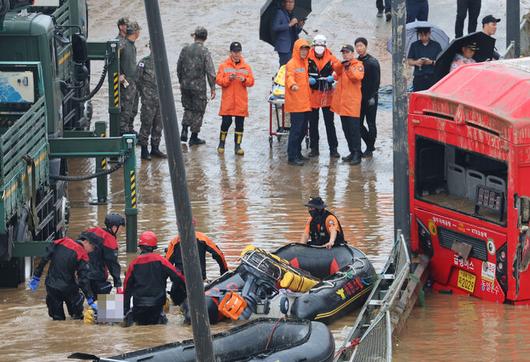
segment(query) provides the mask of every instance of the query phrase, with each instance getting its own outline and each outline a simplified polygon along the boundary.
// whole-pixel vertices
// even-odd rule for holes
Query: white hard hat
[[[325,36],[321,34],[319,34],[315,36],[313,40],[313,45],[315,46],[317,45],[326,46],[327,42],[327,40]]]

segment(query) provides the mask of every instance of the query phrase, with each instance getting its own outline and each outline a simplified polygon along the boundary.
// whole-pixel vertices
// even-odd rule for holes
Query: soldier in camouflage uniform
[[[122,48],[124,43],[126,39],[126,34],[127,28],[130,23],[130,21],[128,17],[121,17],[117,22],[117,26],[119,31],[117,36],[116,39],[120,41],[119,42],[120,49]]]
[[[139,134],[139,143],[141,146],[141,159],[150,160],[151,156],[161,158],[167,158],[167,155],[160,151],[159,146],[161,139],[163,127],[160,110],[158,87],[156,79],[153,59],[151,53],[138,62],[138,79],[137,84],[138,92],[141,98],[141,109],[140,114],[141,126]],[[149,155],[148,146],[149,136],[151,136],[151,152]]]
[[[130,22],[127,28],[126,38],[120,51],[120,85],[120,102],[121,106],[120,121],[120,134],[130,133],[134,133],[133,122],[133,113],[134,103],[137,91],[136,89],[137,73],[137,51],[135,46],[135,42],[139,37],[141,29],[137,22]]]
[[[191,136],[189,142],[189,146],[204,144],[204,140],[198,138],[207,104],[207,93],[206,78],[208,82],[211,94],[211,99],[215,99],[215,80],[216,74],[213,62],[209,50],[203,45],[207,38],[207,30],[203,27],[197,27],[192,35],[194,38],[194,44],[186,45],[182,50],[178,60],[177,71],[181,92],[181,98],[184,111],[182,126],[181,141],[186,142],[188,137],[188,128],[191,128]]]

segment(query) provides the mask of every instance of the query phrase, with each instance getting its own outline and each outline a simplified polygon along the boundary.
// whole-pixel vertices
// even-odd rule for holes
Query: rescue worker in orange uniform
[[[344,134],[347,141],[350,154],[342,159],[349,162],[353,165],[358,165],[361,161],[361,129],[360,118],[362,94],[361,89],[362,80],[364,76],[364,69],[362,61],[355,59],[354,48],[351,44],[342,46],[341,50],[343,61],[334,65],[334,70],[337,77],[337,84],[333,98],[331,108],[332,111],[340,115]]]
[[[311,90],[309,85],[308,64],[308,57],[310,46],[306,39],[299,39],[294,43],[293,56],[286,66],[285,95],[285,112],[291,113],[291,125],[288,142],[288,162],[290,165],[303,166],[305,158],[302,156],[301,149],[302,142],[307,132],[307,128],[311,110]]]
[[[327,206],[320,197],[311,197],[307,204],[304,205],[309,208],[308,209],[310,215],[301,238],[301,243],[310,245],[323,246],[329,249],[335,246],[341,245],[346,243],[344,236],[343,230],[336,216],[327,210],[326,209]]]
[[[167,324],[167,319],[163,311],[163,308],[166,301],[166,284],[167,278],[170,278],[174,285],[180,285],[180,293],[185,295],[185,278],[181,271],[176,269],[169,261],[159,254],[154,253],[158,243],[156,235],[151,231],[145,231],[140,235],[138,244],[141,254],[129,264],[124,283],[124,311],[126,315],[126,322],[129,326],[133,321],[140,325],[159,324]],[[133,298],[133,304],[132,311],[130,310],[131,298]]]
[[[334,122],[334,115],[330,108],[332,99],[334,78],[333,75],[333,65],[339,63],[338,59],[335,57],[327,47],[327,40],[324,35],[318,34],[313,41],[313,46],[309,53],[309,81],[311,89],[311,117],[309,122],[310,144],[311,151],[308,157],[315,157],[319,155],[319,131],[318,127],[319,121],[319,112],[321,108],[325,124],[328,143],[331,157],[336,158],[341,158],[337,151],[338,143]]]
[[[122,294],[121,269],[118,259],[118,244],[117,237],[121,226],[125,226],[125,221],[124,217],[116,213],[110,213],[105,218],[105,228],[97,227],[91,228],[86,231],[95,234],[103,239],[102,245],[89,254],[89,260],[90,268],[88,276],[92,290],[96,296],[99,294],[109,294],[112,289],[112,284],[107,281],[109,273],[112,277],[114,286],[119,294]]]
[[[219,114],[222,118],[219,145],[217,149],[219,154],[224,154],[225,141],[234,116],[235,119],[235,133],[234,138],[236,155],[244,155],[244,151],[241,147],[244,129],[244,119],[249,115],[248,110],[248,88],[254,86],[254,79],[251,68],[245,61],[242,55],[242,45],[238,42],[233,42],[230,46],[230,55],[219,67],[216,77],[216,83],[222,87],[222,96],[220,110]]]
[[[206,252],[210,253],[212,257],[217,263],[219,265],[220,275],[222,275],[229,270],[228,269],[224,254],[216,244],[205,234],[197,231],[195,232],[198,250],[202,273],[203,280],[207,280],[206,267]],[[183,271],[183,266],[181,254],[181,240],[180,236],[177,236],[171,240],[166,252],[166,259],[178,269]],[[172,289],[173,293],[171,293],[173,302],[177,305],[181,304],[185,297],[185,296],[179,295],[179,285],[175,285],[175,290]],[[196,226],[196,220],[193,218],[193,225]]]

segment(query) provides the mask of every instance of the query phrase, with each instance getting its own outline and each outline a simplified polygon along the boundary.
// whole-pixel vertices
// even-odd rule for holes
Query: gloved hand
[[[31,291],[36,291],[37,287],[38,288],[40,281],[40,277],[34,276],[33,276],[31,280],[28,283],[28,287],[29,287]]]
[[[124,291],[122,287],[117,287],[116,290],[116,294],[124,294]]]
[[[374,106],[376,103],[374,98],[373,97],[369,99],[368,104],[370,106]]]
[[[309,77],[309,84],[312,86],[316,84],[317,82],[318,81],[314,78],[313,77]]]
[[[97,312],[97,305],[93,298],[92,297],[88,297],[90,298],[87,298],[87,304],[95,311],[93,312]]]
[[[333,76],[331,75],[329,76],[328,76],[326,80],[327,80],[328,83],[333,83],[335,80]]]

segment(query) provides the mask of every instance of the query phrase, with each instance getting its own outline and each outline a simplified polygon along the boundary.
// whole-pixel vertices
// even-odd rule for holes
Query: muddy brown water
[[[348,240],[367,254],[377,270],[381,269],[391,249],[393,229],[391,109],[387,103],[378,114],[379,138],[374,158],[355,168],[328,157],[324,127],[320,129],[320,157],[299,168],[286,165],[286,138],[275,140],[271,149],[268,140],[268,105],[266,101],[278,59],[271,47],[257,40],[260,2],[248,0],[208,0],[197,2],[161,0],[161,5],[178,115],[182,116],[175,70],[176,61],[182,44],[191,40],[189,35],[196,25],[206,25],[211,35],[207,43],[217,66],[226,57],[229,43],[236,40],[242,42],[245,57],[255,72],[256,86],[250,90],[250,116],[245,122],[244,157],[238,158],[232,153],[233,137],[229,134],[225,156],[217,156],[216,149],[220,120],[218,115],[219,97],[209,104],[202,133],[208,144],[198,148],[183,147],[193,212],[198,221],[197,229],[210,235],[225,252],[229,265],[234,267],[242,249],[250,243],[272,251],[287,242],[298,241],[308,215],[302,204],[312,195],[321,195],[340,219]],[[174,308],[169,312],[169,325],[123,328],[115,326],[84,325],[76,321],[54,322],[47,317],[44,286],[34,294],[22,289],[0,291],[0,361],[59,361],[76,351],[108,356],[150,346],[191,338],[191,330]],[[468,298],[428,295],[426,307],[414,310],[406,332],[399,339],[395,355],[396,360],[447,360],[447,349],[461,360],[475,360],[482,350],[485,360],[519,360],[527,358],[528,308],[486,304]],[[342,43],[352,43],[355,36],[366,36],[370,43],[371,53],[380,59],[383,69],[382,84],[391,83],[390,56],[385,49],[390,25],[375,17],[374,7],[370,1],[330,1],[314,1],[314,13],[307,22],[310,35],[321,33],[327,35],[330,48],[336,52]],[[162,250],[177,232],[167,165],[165,161],[154,160],[150,162],[138,162],[139,208],[138,229],[156,231]],[[108,211],[123,211],[123,175],[119,171],[109,179],[109,205],[96,207],[88,204],[96,195],[95,182],[71,183],[69,190],[72,208],[69,235],[74,236],[87,227],[101,223]],[[147,28],[142,1],[114,1],[90,0],[90,41],[101,41],[114,37],[116,19],[125,15],[137,20],[145,30],[138,42],[139,57],[146,54]],[[338,344],[344,337],[344,329],[353,323],[356,315],[351,315],[330,325]],[[95,99],[95,120],[106,120],[106,88]],[[92,162],[70,162],[72,175],[92,171]],[[126,254],[123,234],[120,241],[120,262],[124,270],[135,254]],[[347,151],[339,120],[336,120],[340,154],[345,155]],[[208,274],[212,278],[218,275],[218,268],[212,260],[208,260]],[[224,331],[233,324],[222,323],[212,328],[213,332]],[[489,9],[499,6],[499,1],[487,1],[484,7]],[[434,10],[448,5],[449,0],[432,5]],[[94,65],[97,75],[102,65]]]

